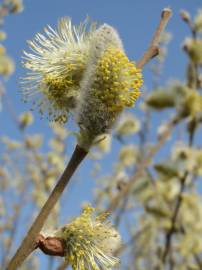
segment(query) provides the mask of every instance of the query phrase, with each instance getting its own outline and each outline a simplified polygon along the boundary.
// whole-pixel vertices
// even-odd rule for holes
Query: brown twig
[[[63,174],[56,185],[51,194],[44,205],[37,217],[33,223],[26,236],[20,246],[8,265],[7,270],[16,270],[23,262],[36,247],[37,246],[36,241],[37,237],[41,230],[44,224],[52,209],[55,205],[68,183],[71,177],[74,173],[81,162],[88,153],[77,145],[71,159],[66,168]]]
[[[161,14],[161,19],[157,28],[154,34],[149,47],[142,57],[137,63],[137,67],[140,68],[141,68],[154,57],[158,55],[159,53],[159,47],[158,47],[161,34],[163,31],[168,21],[172,14],[172,13],[171,9],[167,8],[164,8]]]

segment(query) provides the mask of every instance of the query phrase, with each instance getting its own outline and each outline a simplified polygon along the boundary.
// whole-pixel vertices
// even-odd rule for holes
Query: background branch
[[[137,67],[140,68],[141,68],[153,58],[159,54],[159,46],[158,48],[160,37],[166,25],[172,14],[172,13],[171,9],[167,8],[164,8],[161,14],[161,18],[158,26],[154,34],[149,47],[148,49],[137,63]]]

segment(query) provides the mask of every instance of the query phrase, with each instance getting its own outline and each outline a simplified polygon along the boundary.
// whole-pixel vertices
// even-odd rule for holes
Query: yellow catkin
[[[142,84],[142,77],[141,70],[137,69],[134,63],[129,61],[127,57],[120,49],[112,47],[106,50],[98,62],[96,73],[97,73],[97,78],[93,86],[96,90],[95,95],[104,103],[105,103],[110,112],[115,113],[115,114],[121,112],[126,106],[129,107],[133,106],[140,93],[139,89]]]
[[[95,209],[90,206],[86,206],[83,211],[81,215],[73,220],[70,224],[68,224],[59,231],[57,235],[63,239],[66,246],[66,258],[74,270],[86,270],[91,269],[95,270],[104,269],[110,269],[116,265],[119,261],[118,259],[112,256],[112,251],[116,249],[120,243],[120,237],[118,233],[108,224],[106,222],[107,215],[106,214],[93,217]],[[107,242],[108,238],[110,240]]]
[[[23,61],[24,67],[30,71],[22,79],[22,88],[23,100],[26,102],[32,99],[33,103],[33,109],[36,107],[42,116],[46,115],[49,120],[63,123],[67,121],[68,114],[75,108],[75,104],[79,95],[80,83],[84,73],[89,52],[91,37],[95,29],[95,25],[86,20],[78,26],[73,26],[70,18],[60,18],[57,29],[53,29],[49,26],[44,29],[44,34],[37,33],[33,40],[28,42],[30,48],[32,52],[24,52]]]

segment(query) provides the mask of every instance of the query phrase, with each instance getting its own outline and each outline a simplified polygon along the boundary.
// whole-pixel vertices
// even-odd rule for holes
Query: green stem
[[[16,270],[32,252],[36,248],[36,243],[35,241],[43,226],[47,218],[51,212],[53,208],[61,196],[71,177],[74,173],[79,165],[88,153],[77,145],[69,162],[66,168],[58,182],[49,197],[38,215],[32,225],[23,241],[8,265],[7,270]]]

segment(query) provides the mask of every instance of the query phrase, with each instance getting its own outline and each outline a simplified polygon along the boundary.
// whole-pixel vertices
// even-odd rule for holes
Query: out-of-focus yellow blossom
[[[23,129],[27,126],[31,125],[33,123],[34,119],[33,114],[30,112],[24,112],[26,113],[22,113],[19,117],[20,128],[21,127]]]
[[[36,188],[36,186],[34,190],[33,188],[32,195],[33,199],[36,204],[38,207],[42,207],[44,204],[46,200],[47,195],[45,195],[47,194],[43,192],[39,192]]]
[[[137,133],[140,129],[140,123],[138,119],[131,113],[125,113],[121,116],[120,120],[117,125],[116,129],[116,133],[120,136],[131,135]]]
[[[0,44],[0,56],[4,55],[6,51],[5,47],[4,46]]]
[[[7,76],[13,73],[15,68],[14,62],[13,61],[9,56],[5,55],[0,55],[0,74],[4,76]]]
[[[187,116],[196,117],[197,115],[202,113],[202,97],[198,91],[194,90],[189,90],[191,91],[188,91],[186,96],[184,100],[182,101],[181,106],[181,111],[182,115]]]
[[[190,146],[189,148],[186,144],[185,146],[182,142],[177,142],[174,148],[173,149],[172,154],[171,156],[173,160],[178,160],[176,159],[184,160],[188,158],[190,154]]]
[[[193,173],[192,174],[199,176],[202,176],[202,149],[190,148],[190,155],[186,161],[186,166],[189,171]]]
[[[178,177],[179,174],[178,169],[176,162],[174,162],[171,160],[166,160],[166,161],[158,163],[154,165],[154,168],[161,177],[165,177],[169,179],[176,177]]]
[[[146,98],[146,104],[155,109],[164,109],[170,107],[174,107],[175,103],[174,96],[172,92],[168,90],[164,89],[158,89],[154,91]]]
[[[3,217],[5,214],[5,209],[4,202],[2,198],[0,198],[0,217]]]
[[[15,140],[12,140],[7,137],[3,137],[2,140],[2,142],[6,145],[8,150],[12,151],[13,150],[19,149],[21,147],[21,143]]]
[[[49,141],[49,145],[54,151],[62,153],[63,151],[64,153],[65,148],[64,144],[59,140],[56,138],[54,138]]]
[[[23,4],[23,0],[5,0],[5,4],[10,5],[11,5],[11,12],[16,13],[22,12],[24,8]]]
[[[43,138],[42,135],[36,134],[34,134],[30,136],[26,136],[25,141],[25,143],[24,141],[26,147],[29,148],[40,148],[43,142]]]
[[[199,9],[196,16],[195,15],[194,22],[194,28],[196,32],[202,32],[202,9]]]
[[[202,221],[202,215],[201,196],[198,194],[194,192],[190,192],[188,193],[184,193],[182,194],[182,198],[183,202],[181,206],[181,210],[179,214],[179,219],[181,220],[181,224],[183,224],[184,228],[186,231],[186,233],[177,244],[177,248],[179,253],[186,258],[192,258],[193,253],[197,254],[201,252],[202,250],[202,244],[200,240],[202,233],[201,223]]]
[[[121,242],[119,233],[112,227],[110,223],[106,221],[106,214],[103,215],[93,216],[94,209],[89,206],[85,206],[82,214],[71,222],[55,232],[54,235],[64,240],[65,246],[65,256],[68,261],[74,270],[92,270],[111,269],[119,264],[119,259],[113,256],[113,254],[120,246],[120,242]]]
[[[67,137],[69,133],[66,127],[65,127],[61,125],[56,122],[52,122],[54,123],[51,123],[51,127],[53,131],[53,132],[56,136],[57,137],[61,140],[63,140]]]
[[[163,124],[160,124],[157,130],[158,139],[160,139],[168,132],[168,128],[169,128],[167,124],[165,123],[161,123]],[[169,137],[168,140],[170,137],[169,135]]]
[[[198,39],[186,38],[183,45],[184,50],[185,50],[193,62],[193,63],[198,65],[202,65],[202,40],[200,39]]]
[[[0,40],[2,41],[6,39],[6,33],[4,31],[0,31]]]
[[[136,164],[134,163],[136,162],[138,153],[136,147],[133,145],[127,145],[122,147],[119,154],[120,166],[126,167],[130,167]]]
[[[48,162],[52,165],[56,166],[59,171],[62,171],[64,168],[64,157],[60,155],[57,154],[57,152],[49,152],[47,155]]]
[[[177,179],[173,179],[173,180],[165,182],[161,181],[157,181],[156,186],[157,184],[157,189],[159,194],[161,194],[162,198],[162,200],[171,201],[171,202],[176,198],[180,191],[180,184],[178,180]]]
[[[104,134],[99,137],[101,138],[97,137],[96,139],[97,143],[95,143],[95,145],[102,153],[106,153],[110,152],[111,146],[111,142],[112,138],[110,134]]]
[[[166,32],[166,31],[162,33],[160,37],[159,43],[161,44],[165,44],[164,45],[170,42],[172,38],[172,34],[170,32]]]
[[[185,85],[178,81],[172,81],[167,84],[164,88],[158,88],[151,92],[146,98],[146,104],[150,106],[152,108],[158,110],[175,107],[178,108],[182,103],[187,94],[191,89],[189,88]]]
[[[191,22],[191,17],[188,11],[183,9],[183,10],[180,11],[180,15],[183,20],[187,23]]]
[[[180,161],[183,166],[181,169],[187,170],[193,174],[194,175],[198,176],[202,176],[202,149],[200,149],[183,145],[184,144],[177,144],[174,149],[172,153],[172,159],[179,162]],[[181,164],[178,164],[178,168],[180,165]]]

